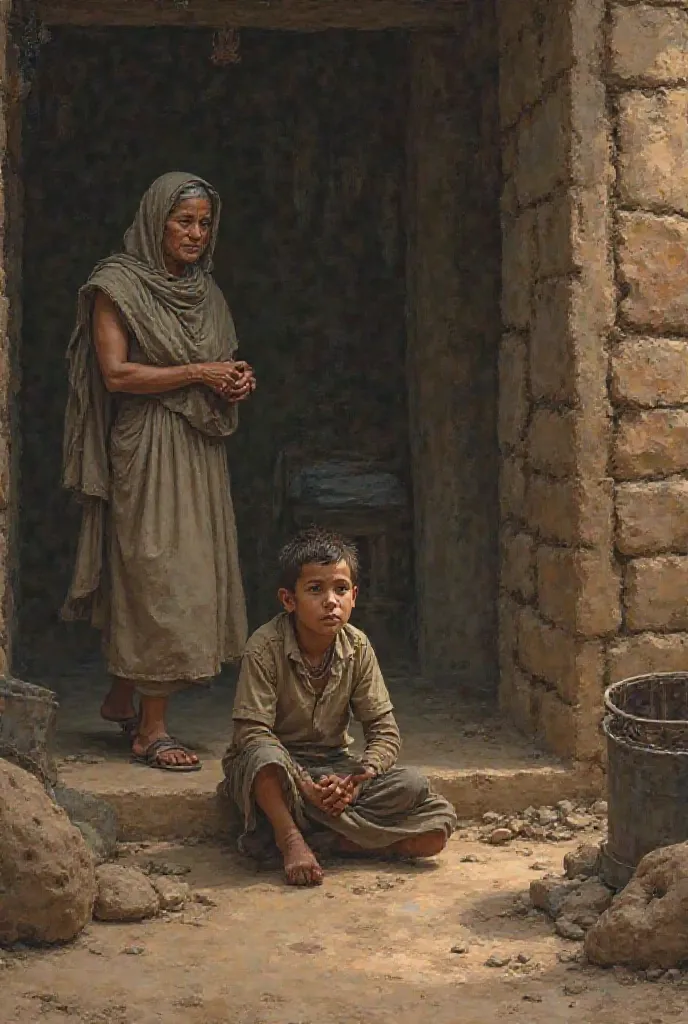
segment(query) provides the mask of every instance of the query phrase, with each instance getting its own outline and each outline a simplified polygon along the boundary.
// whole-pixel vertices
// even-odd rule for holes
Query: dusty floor
[[[688,981],[643,983],[626,971],[599,971],[571,961],[581,946],[555,937],[551,923],[533,912],[527,917],[516,907],[531,880],[548,869],[560,871],[563,855],[575,843],[514,843],[498,849],[477,841],[475,828],[462,829],[437,864],[391,865],[333,862],[322,888],[306,891],[287,889],[276,872],[258,872],[229,849],[202,845],[162,845],[125,849],[125,860],[188,868],[186,876],[200,900],[181,913],[141,925],[92,925],[73,947],[53,952],[0,953],[4,1024],[65,1024],[69,1019],[89,1024],[405,1024],[496,1024],[505,1020],[527,1024],[665,1024],[688,1021]],[[485,963],[491,955],[514,958],[507,967],[488,967]],[[451,951],[462,943],[468,946],[466,954]]]

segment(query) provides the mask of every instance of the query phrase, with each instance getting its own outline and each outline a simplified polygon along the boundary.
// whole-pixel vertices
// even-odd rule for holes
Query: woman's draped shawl
[[[225,299],[210,274],[220,215],[220,198],[213,188],[199,177],[175,171],[156,180],[143,197],[134,221],[124,236],[124,251],[100,262],[79,292],[76,323],[67,351],[69,385],[63,445],[63,486],[77,495],[83,504],[81,529],[73,580],[62,614],[65,619],[92,619],[95,625],[103,626],[106,569],[105,544],[106,509],[110,494],[109,435],[116,401],[103,384],[92,335],[93,302],[98,289],[107,295],[117,307],[137,348],[136,359],[159,368],[232,359],[237,347],[234,324]],[[162,243],[165,223],[181,190],[189,184],[202,184],[211,196],[213,208],[211,241],[200,262],[181,278],[170,275],[164,267]],[[187,420],[190,425],[208,437],[223,438],[233,433],[238,423],[237,409],[203,386],[194,386],[150,397]]]

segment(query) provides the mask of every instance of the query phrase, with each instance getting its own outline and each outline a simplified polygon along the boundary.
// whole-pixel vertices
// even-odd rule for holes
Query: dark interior
[[[17,665],[29,674],[98,649],[93,631],[59,623],[58,613],[69,579],[79,517],[60,487],[62,424],[66,392],[65,351],[73,320],[77,290],[96,261],[117,248],[147,185],[165,170],[186,169],[212,181],[224,203],[215,274],[233,309],[243,355],[255,366],[260,385],[230,446],[233,491],[252,628],[275,611],[274,555],[283,534],[315,513],[360,538],[369,599],[361,604],[358,621],[383,644],[385,628],[406,639],[413,631],[412,543],[405,364],[405,141],[408,86],[407,38],[402,33],[241,33],[241,63],[217,67],[211,60],[212,32],[169,28],[55,31],[41,54],[37,78],[24,111],[25,226],[21,408],[21,525]],[[355,466],[342,463],[337,451],[359,460]]]

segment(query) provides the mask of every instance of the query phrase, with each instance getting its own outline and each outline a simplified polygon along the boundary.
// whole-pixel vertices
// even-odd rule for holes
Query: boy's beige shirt
[[[352,742],[348,729],[351,715],[365,726],[391,713],[393,706],[375,654],[365,634],[349,624],[343,627],[336,637],[331,674],[322,692],[318,692],[309,681],[289,614],[282,613],[254,633],[244,651],[232,715],[234,721],[259,723],[269,729],[291,753],[320,755],[348,748]]]

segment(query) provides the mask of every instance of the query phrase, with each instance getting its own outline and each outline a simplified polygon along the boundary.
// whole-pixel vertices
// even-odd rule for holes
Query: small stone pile
[[[586,832],[601,832],[606,828],[607,806],[605,801],[599,800],[589,805],[575,805],[570,801],[563,800],[554,807],[530,807],[517,816],[488,812],[483,816],[480,837],[483,841],[496,846],[503,845],[517,839],[523,839],[541,842],[566,842]]]
[[[680,968],[688,966],[688,842],[656,850],[643,858],[629,884],[619,893],[606,885],[600,875],[600,848],[599,844],[583,843],[564,857],[564,876],[547,876],[530,883],[530,900],[532,907],[546,914],[553,920],[557,934],[566,939],[584,942],[584,954],[589,962],[604,967],[619,966],[643,971],[647,980],[659,980],[667,971],[667,977],[675,981],[680,975]]]
[[[614,894],[598,877],[600,853],[600,845],[582,844],[574,852],[567,854],[564,860],[565,874],[563,878],[559,876],[547,876],[530,883],[530,897],[533,907],[544,912],[554,920],[556,933],[567,939],[582,941],[588,931],[611,905]]]

